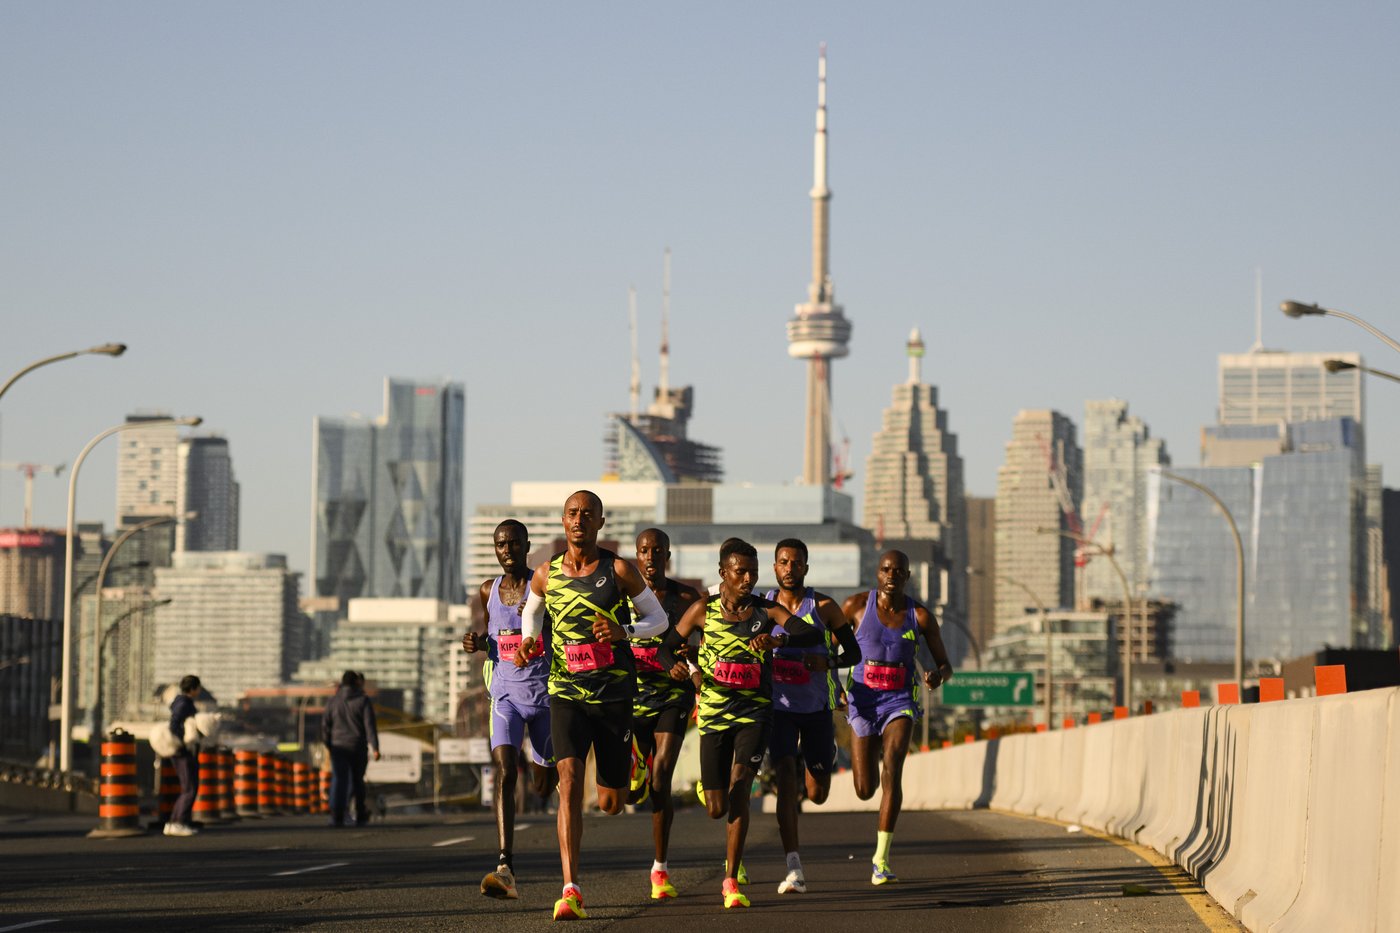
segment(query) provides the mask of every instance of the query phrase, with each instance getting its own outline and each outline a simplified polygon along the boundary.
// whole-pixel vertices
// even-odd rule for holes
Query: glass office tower
[[[386,380],[385,414],[375,420],[318,418],[315,422],[314,474],[315,492],[312,551],[316,597],[414,597],[461,603],[464,427],[465,392],[461,383],[425,383],[391,379]]]

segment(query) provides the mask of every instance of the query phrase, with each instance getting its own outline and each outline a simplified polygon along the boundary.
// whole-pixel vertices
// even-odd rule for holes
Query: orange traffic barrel
[[[100,747],[101,755],[99,779],[99,826],[88,834],[89,838],[110,838],[143,835],[144,831],[139,822],[140,812],[135,737],[118,728],[103,740]]]
[[[233,788],[235,810],[238,816],[258,816],[258,782],[257,778],[258,764],[258,753],[252,749],[239,749],[234,752],[234,765]]]
[[[311,792],[310,783],[311,773],[309,765],[301,762],[294,762],[292,766],[293,770],[294,811],[298,814],[311,813]]]
[[[277,798],[279,810],[284,814],[293,813],[291,780],[292,776],[290,760],[280,754],[277,758]]]
[[[266,816],[277,815],[279,811],[277,804],[277,777],[276,756],[272,753],[259,753],[258,759],[257,806],[258,814]]]
[[[157,758],[156,762],[158,774],[158,808],[159,824],[163,826],[170,819],[176,799],[180,796],[181,789],[177,771],[172,761],[165,758]]]
[[[198,759],[197,794],[193,807],[193,819],[205,823],[216,823],[221,821],[221,803],[219,799],[218,770],[218,756],[213,748],[199,750]]]
[[[233,788],[234,766],[234,758],[231,750],[226,747],[220,746],[216,750],[218,758],[218,775],[220,810],[221,818],[225,821],[238,820]]]
[[[328,812],[330,808],[330,792],[332,780],[332,773],[329,769],[320,771],[319,778],[319,793],[318,798],[321,812]]]

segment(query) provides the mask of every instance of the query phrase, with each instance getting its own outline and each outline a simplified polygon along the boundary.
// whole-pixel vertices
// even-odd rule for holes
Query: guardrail
[[[904,769],[904,809],[962,809],[983,807],[1077,823],[1149,846],[1190,872],[1214,899],[1252,931],[1277,930],[1400,931],[1400,926],[1400,809],[1400,687],[1270,703],[1185,709],[1054,732],[1018,735],[909,756]],[[876,810],[880,799],[858,800],[849,774],[836,775],[825,810]]]

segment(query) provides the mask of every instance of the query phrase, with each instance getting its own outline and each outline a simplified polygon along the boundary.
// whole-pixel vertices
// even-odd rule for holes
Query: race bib
[[[572,673],[595,671],[611,667],[615,661],[611,643],[590,641],[588,642],[565,644],[565,660],[567,670]]]
[[[519,632],[512,633],[498,633],[495,637],[498,654],[501,659],[508,661],[513,658],[522,644],[523,638]],[[536,638],[529,655],[532,658],[543,655],[543,641]]]
[[[759,687],[761,682],[761,671],[759,663],[751,661],[720,660],[714,665],[713,678],[715,682],[728,687],[743,689],[755,689]]]
[[[810,680],[810,672],[802,660],[775,657],[773,661],[773,675],[776,682],[787,684],[807,684]]]
[[[906,683],[906,668],[902,665],[886,665],[867,662],[864,671],[864,684],[871,689],[886,691],[899,690],[904,688]]]
[[[633,646],[632,650],[634,655],[638,672],[662,672],[663,668],[657,661],[658,648],[654,646],[643,647]]]

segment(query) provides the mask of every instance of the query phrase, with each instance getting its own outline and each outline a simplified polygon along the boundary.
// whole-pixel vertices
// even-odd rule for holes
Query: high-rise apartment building
[[[307,623],[298,608],[299,575],[288,570],[283,555],[236,552],[186,552],[174,554],[172,567],[156,569],[156,597],[170,602],[156,606],[153,661],[149,683],[141,686],[148,693],[160,684],[174,683],[187,674],[197,674],[208,689],[225,704],[231,704],[247,689],[283,685],[303,657]]]
[[[0,529],[0,614],[37,619],[62,619],[64,606],[63,590],[65,538],[63,533],[38,529],[11,529]]]
[[[1076,439],[1076,427],[1067,416],[1052,410],[1021,410],[1013,421],[1013,437],[1006,445],[1005,461],[999,469],[996,503],[996,626],[999,633],[1022,621],[1027,613],[1037,609],[1021,586],[1028,588],[1050,609],[1075,607],[1075,541],[1056,532],[1073,530],[1065,513],[1078,511],[1082,496],[1082,453]]]
[[[119,436],[117,491],[117,525],[133,525],[152,517],[177,515],[179,476],[179,427],[168,422],[124,430]],[[126,423],[157,422],[170,418],[167,413],[149,412],[127,415]]]
[[[207,436],[184,437],[179,443],[177,495],[181,516],[176,532],[176,549],[183,551],[237,551],[239,535],[239,485],[235,478],[227,440],[221,437]]]
[[[1386,643],[1381,620],[1367,613],[1367,486],[1361,428],[1353,419],[1287,424],[1283,451],[1246,466],[1179,468],[1173,470],[1208,487],[1224,502],[1241,534],[1245,564],[1246,600],[1245,659],[1290,659],[1326,646],[1371,647]],[[1149,532],[1152,543],[1150,593],[1179,605],[1173,622],[1172,655],[1180,661],[1232,661],[1235,649],[1237,572],[1234,544],[1227,525],[1209,499],[1193,489],[1153,476],[1149,483]],[[1251,432],[1255,426],[1218,427],[1226,439],[1231,431]]]
[[[387,379],[384,414],[376,420],[317,418],[314,424],[314,501],[312,556],[314,596],[346,599],[363,597],[438,599],[455,603],[462,602],[462,554],[464,423],[465,396],[462,384],[450,382],[429,383]]]
[[[907,381],[893,387],[893,403],[883,412],[881,429],[875,434],[865,473],[864,525],[883,540],[907,539],[929,541],[937,545],[947,563],[947,592],[941,594],[946,606],[961,621],[967,614],[967,524],[964,512],[963,466],[955,435],[948,429],[948,413],[938,407],[937,388],[922,381],[921,366],[925,346],[916,327],[905,344],[909,365]]]
[[[1083,437],[1084,480],[1082,514],[1085,534],[1104,547],[1112,547],[1115,559],[1135,592],[1140,584],[1145,584],[1148,576],[1147,556],[1149,548],[1146,523],[1148,477],[1152,468],[1170,464],[1163,439],[1153,438],[1140,417],[1128,415],[1128,403],[1119,399],[1087,401]],[[1081,600],[1123,601],[1120,579],[1106,557],[1089,557],[1083,571]]]

